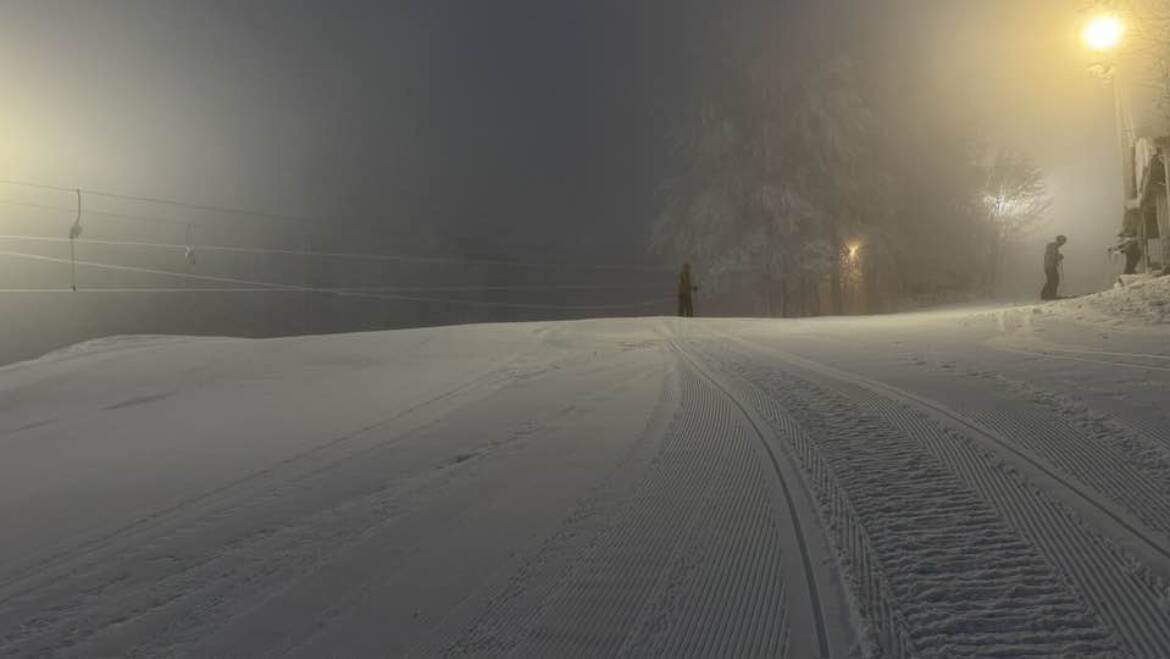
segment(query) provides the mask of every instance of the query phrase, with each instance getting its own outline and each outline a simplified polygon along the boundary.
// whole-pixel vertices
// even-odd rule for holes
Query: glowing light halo
[[[1118,16],[1111,14],[1103,14],[1095,17],[1087,22],[1082,32],[1082,38],[1085,44],[1091,49],[1098,52],[1103,52],[1115,49],[1121,42],[1125,34],[1125,26],[1123,22]]]

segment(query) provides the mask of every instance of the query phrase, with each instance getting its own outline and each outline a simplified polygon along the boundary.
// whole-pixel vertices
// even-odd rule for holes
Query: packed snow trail
[[[1170,418],[1163,402],[1170,354],[1157,328],[1127,333],[1009,309],[804,321],[638,319],[476,326],[264,341],[131,337],[94,342],[0,371],[0,656],[968,656],[1170,656]]]

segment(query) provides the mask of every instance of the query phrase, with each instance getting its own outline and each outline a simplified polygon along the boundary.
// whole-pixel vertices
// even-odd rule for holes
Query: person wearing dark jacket
[[[1054,241],[1047,244],[1043,261],[1043,266],[1046,277],[1046,282],[1041,292],[1041,300],[1048,300],[1058,299],[1058,292],[1060,280],[1060,267],[1064,256],[1060,253],[1060,249],[1067,241],[1066,235],[1058,235]]]
[[[694,317],[692,293],[699,288],[692,283],[690,263],[685,263],[678,277],[678,316],[683,317]]]
[[[1136,269],[1142,257],[1142,250],[1139,238],[1129,232],[1124,232],[1119,235],[1120,240],[1117,246],[1110,249],[1111,252],[1119,252],[1125,255],[1126,260],[1123,274],[1136,274]]]

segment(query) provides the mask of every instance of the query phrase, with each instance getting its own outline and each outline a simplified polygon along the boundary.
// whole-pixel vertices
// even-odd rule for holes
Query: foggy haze
[[[0,656],[290,656],[1170,657],[1170,332],[1170,0],[0,0]]]
[[[1078,11],[1068,2],[1041,0],[830,2],[639,2],[443,1],[319,3],[306,0],[237,4],[154,1],[86,2],[6,2],[0,10],[0,53],[9,64],[0,73],[6,101],[0,108],[0,178],[251,210],[310,219],[313,227],[113,199],[86,198],[87,210],[173,219],[167,226],[86,215],[84,238],[345,251],[544,262],[662,266],[660,271],[523,270],[449,266],[439,270],[318,265],[314,286],[528,286],[538,283],[644,287],[636,290],[565,297],[514,292],[480,299],[535,305],[605,305],[668,298],[654,313],[669,311],[674,266],[647,254],[649,225],[660,208],[659,185],[669,169],[669,138],[711,60],[720,57],[728,32],[746,26],[773,37],[785,54],[776,66],[800,66],[847,48],[873,59],[916,63],[870,83],[898,97],[915,98],[913,122],[925,116],[977,126],[989,143],[1008,143],[1029,153],[1047,174],[1054,201],[1049,224],[1024,241],[1000,293],[1032,298],[1041,283],[1038,261],[1042,245],[1056,233],[1067,233],[1067,290],[1084,293],[1106,287],[1118,267],[1103,255],[1120,223],[1119,170],[1111,93],[1089,72],[1077,39]],[[61,309],[55,318],[88,336],[118,331],[171,331],[261,334],[543,317],[552,311],[453,309],[448,305],[293,300],[290,293],[228,300],[206,296],[183,300],[87,298],[85,312]],[[5,205],[0,233],[64,236],[73,219],[70,214]],[[302,284],[307,264],[272,258],[262,261],[220,261],[222,276]],[[68,286],[62,266],[3,260],[12,287]],[[70,209],[71,194],[3,185],[0,199]],[[94,259],[171,269],[174,258],[87,249]],[[82,272],[91,284],[173,286],[177,282],[105,272]],[[2,304],[9,318],[66,302],[9,296]],[[5,243],[3,248],[61,257],[63,247]],[[42,334],[9,357],[50,347]],[[56,344],[79,338],[75,329],[61,329]],[[307,304],[329,318],[302,319]],[[218,263],[201,253],[200,269]],[[167,307],[185,309],[182,323]]]

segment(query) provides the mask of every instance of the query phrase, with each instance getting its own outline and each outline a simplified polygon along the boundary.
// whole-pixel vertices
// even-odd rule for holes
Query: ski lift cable
[[[262,211],[158,197],[134,195],[114,192],[64,186],[10,179],[0,179],[0,185],[18,186],[51,191],[82,194],[110,199],[162,205],[184,209],[271,220],[278,220],[296,224],[304,229],[321,225],[323,219],[268,211]],[[187,224],[190,220],[179,220],[167,218],[153,218],[142,216],[87,209],[86,215],[101,215],[135,220],[173,222]],[[538,264],[502,259],[476,259],[481,263],[487,265],[521,265],[529,267],[562,266],[566,264]],[[615,269],[657,271],[667,271],[673,269],[660,266],[620,266],[588,266],[582,265],[577,267],[591,267],[595,269]],[[46,207],[53,210],[72,211],[59,207]],[[483,239],[473,239],[473,242],[483,242]],[[467,239],[456,235],[456,239]]]
[[[660,266],[633,264],[629,265],[613,264],[572,264],[545,262],[536,263],[503,259],[476,259],[460,257],[415,257],[391,255],[314,252],[310,250],[301,250],[305,253],[328,258],[353,258],[372,259],[379,258],[390,260],[406,261],[412,259],[429,262],[452,262],[467,263],[473,261],[477,264],[488,265],[507,265],[523,267],[570,267],[580,269],[588,268],[606,270],[635,270],[651,272],[665,272],[674,270]],[[220,226],[222,222],[203,220],[141,215],[89,208],[84,211],[84,216],[96,216],[138,222],[148,224],[167,224],[184,227],[190,234],[190,228],[195,226],[206,227]],[[44,204],[6,199],[0,199],[0,205],[38,209],[73,215],[77,209]],[[286,250],[272,249],[269,253],[299,253],[295,250]],[[527,249],[540,249],[528,245]],[[55,190],[61,189],[54,186],[49,188]],[[455,240],[465,240],[461,236]],[[84,189],[82,194],[88,194]]]
[[[314,287],[313,290],[320,293],[366,292],[370,293],[427,292],[433,293],[444,292],[525,291],[588,290],[643,290],[638,289],[617,288],[613,289],[589,287],[343,287]],[[203,293],[294,292],[301,293],[306,291],[293,289],[247,286],[217,287],[208,286],[192,287],[156,287],[142,286],[120,287],[104,287],[95,287],[79,288],[77,292],[136,293],[205,292]],[[73,292],[73,288],[0,288],[0,292],[5,294],[55,292]]]
[[[609,310],[640,308],[661,304],[669,299],[664,298],[626,304],[594,305],[562,305],[515,303],[420,296],[341,289],[332,289],[293,285],[239,278],[185,273],[134,266],[119,265],[83,260],[75,260],[20,252],[0,251],[0,256],[29,260],[65,264],[75,264],[79,267],[171,277],[190,280],[241,285],[280,291],[310,293],[393,301],[407,301],[504,308],[562,310]],[[16,291],[26,291],[30,289],[10,289]],[[79,288],[77,293],[90,289]]]
[[[87,216],[97,216],[134,221],[150,224],[156,224],[163,223],[183,226],[192,224],[202,226],[219,226],[222,222],[203,220],[197,220],[159,216],[140,215],[97,209],[86,209],[84,213]],[[66,213],[73,213],[75,209],[52,205],[6,199],[0,199],[1,205],[24,207]],[[89,194],[84,189],[82,194]]]
[[[62,213],[74,213],[76,208],[66,208],[61,206],[57,206],[6,199],[0,199],[0,204],[11,206],[34,208],[38,209],[55,211]]]
[[[319,290],[332,292],[351,291],[382,292],[392,293],[401,292],[482,292],[543,291],[629,291],[662,288],[661,284],[649,283],[636,285],[478,285],[428,286],[348,286],[314,287]],[[186,246],[179,244],[140,243],[124,241],[86,240],[78,239],[74,242],[80,245],[99,245],[164,247],[178,252],[193,248],[197,251],[207,249],[205,246]],[[68,238],[52,237],[35,237],[0,234],[0,241],[9,240],[25,240],[39,242],[61,243],[70,242]],[[232,251],[241,251],[235,248],[226,248]]]
[[[149,293],[159,294],[168,293],[257,293],[262,292],[285,293],[304,293],[297,290],[267,287],[197,287],[106,287],[83,287],[75,291],[71,288],[49,288],[45,287],[31,288],[0,288],[0,294],[45,294],[68,293],[99,293],[116,294]]]
[[[407,301],[458,304],[472,306],[530,309],[567,310],[607,310],[645,307],[666,302],[667,298],[624,304],[590,305],[564,305],[515,303],[431,297],[370,292],[350,289],[333,289],[293,285],[238,278],[184,273],[132,266],[124,266],[90,261],[78,260],[75,264],[80,267],[165,276],[191,280],[238,284],[271,291],[311,293],[392,301]],[[6,251],[0,251],[0,256],[66,264],[74,263],[69,259]],[[34,289],[0,289],[0,291],[27,292]],[[77,292],[102,289],[79,288]],[[72,288],[64,290],[73,292]],[[58,289],[41,289],[47,291]],[[183,291],[199,289],[194,288]]]
[[[140,202],[215,213],[267,219],[303,224],[313,224],[319,221],[315,219],[288,214],[229,207],[156,197],[134,195],[82,188],[84,194],[93,196],[119,200]],[[65,192],[74,192],[77,188],[10,179],[0,179],[0,184],[52,191]]]
[[[558,268],[579,270],[665,272],[671,269],[660,266],[637,265],[557,263],[553,262],[528,262],[516,260],[404,255],[349,252],[328,252],[299,249],[290,249],[212,245],[182,245],[175,243],[157,243],[138,241],[90,240],[78,240],[79,245],[85,243],[153,248],[182,249],[193,248],[197,250],[265,254],[348,260],[421,263],[478,265],[525,268]],[[74,213],[75,209],[5,200],[0,200],[0,204],[5,204],[53,210],[63,213]],[[40,241],[49,242],[62,239],[51,237],[8,234],[0,235],[0,239]],[[150,218],[87,210],[84,215],[102,215],[149,221]],[[159,218],[163,221],[190,227],[194,222]]]
[[[290,249],[212,245],[94,239],[75,239],[76,244],[164,249],[184,252],[189,249],[199,251],[307,257],[343,260],[356,260],[394,262],[410,262],[479,265],[503,265],[535,268],[544,267],[561,267],[575,269],[609,270],[624,271],[639,266],[627,266],[596,264],[573,264],[531,263],[477,259],[464,259],[453,257],[433,257],[379,254],[371,253],[321,252],[299,249]],[[39,242],[69,242],[68,238],[49,236],[31,236],[19,234],[0,234],[0,240]]]
[[[324,219],[320,217],[301,216],[293,214],[226,206],[151,196],[137,195],[85,188],[69,187],[30,181],[10,179],[0,179],[0,185],[5,185],[60,192],[74,193],[80,190],[82,194],[110,199],[168,206],[177,208],[244,217],[283,221],[297,224],[305,228],[324,224]],[[98,214],[129,219],[185,222],[185,220],[170,220],[166,218],[153,218],[95,210],[91,212],[87,210],[87,214]],[[448,230],[440,228],[439,232],[453,239],[478,243],[485,243],[484,238],[453,234]],[[399,190],[396,195],[419,197],[417,193]]]

